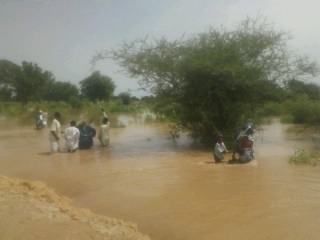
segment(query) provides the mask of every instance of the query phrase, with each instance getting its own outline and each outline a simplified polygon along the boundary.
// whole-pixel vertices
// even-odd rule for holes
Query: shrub
[[[314,166],[318,164],[319,160],[317,155],[310,153],[305,150],[301,148],[296,148],[293,155],[289,156],[289,163],[299,165],[305,164]]]

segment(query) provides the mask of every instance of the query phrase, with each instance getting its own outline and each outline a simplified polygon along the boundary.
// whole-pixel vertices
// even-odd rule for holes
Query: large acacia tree
[[[119,49],[103,52],[95,57],[94,61],[106,58],[112,58],[132,77],[139,78],[140,83],[144,88],[148,89],[167,107],[176,118],[182,126],[203,137],[212,135],[214,131],[232,132],[246,119],[255,117],[255,109],[266,100],[279,99],[281,95],[283,83],[290,79],[303,79],[317,73],[317,65],[305,57],[296,56],[288,50],[287,43],[290,38],[289,34],[283,31],[276,31],[274,27],[261,18],[253,19],[248,18],[240,23],[235,29],[231,30],[211,28],[206,32],[195,35],[187,39],[183,38],[175,41],[169,41],[165,39],[155,40],[151,42],[145,39],[123,44]]]

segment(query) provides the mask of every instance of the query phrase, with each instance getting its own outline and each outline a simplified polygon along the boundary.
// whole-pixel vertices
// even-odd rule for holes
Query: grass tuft
[[[301,148],[296,148],[292,156],[289,156],[289,163],[299,165],[308,165],[315,166],[320,162],[319,158],[320,157],[315,154],[309,152]]]

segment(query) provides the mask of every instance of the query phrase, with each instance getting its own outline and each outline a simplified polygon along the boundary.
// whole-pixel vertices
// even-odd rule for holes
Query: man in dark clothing
[[[93,145],[93,139],[96,135],[96,129],[87,124],[84,120],[83,123],[82,121],[78,127],[78,128],[80,132],[79,145],[79,149],[88,149],[92,147]]]

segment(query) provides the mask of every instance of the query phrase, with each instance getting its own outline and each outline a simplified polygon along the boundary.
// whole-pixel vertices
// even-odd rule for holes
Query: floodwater
[[[300,139],[291,138],[286,134],[285,127],[275,120],[272,124],[264,126],[263,131],[256,135],[255,155],[257,160],[245,165],[213,164],[211,152],[200,150],[194,147],[193,143],[184,136],[174,141],[168,137],[167,128],[162,125],[153,124],[131,123],[125,128],[112,128],[110,146],[106,148],[100,147],[96,138],[94,149],[77,151],[76,153],[59,153],[52,155],[47,155],[49,147],[48,130],[37,131],[31,128],[3,128],[0,133],[0,175],[44,182],[49,187],[54,189],[59,195],[71,198],[75,207],[89,209],[95,213],[136,223],[140,231],[154,240],[208,240],[217,239],[221,240],[302,239],[319,239],[320,213],[320,167],[289,165],[288,158],[296,147],[302,144]]]

